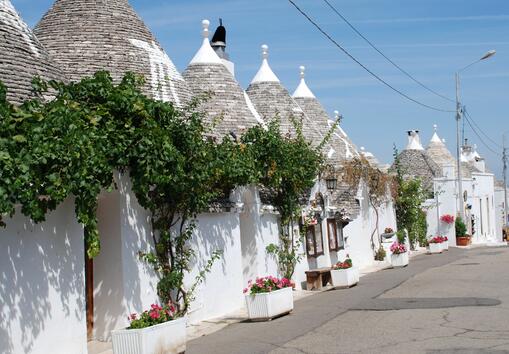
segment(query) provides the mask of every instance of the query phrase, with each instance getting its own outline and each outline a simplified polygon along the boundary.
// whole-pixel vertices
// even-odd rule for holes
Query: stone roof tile
[[[46,80],[61,80],[64,78],[61,72],[55,65],[48,53],[35,36],[28,26],[21,18],[9,0],[0,0],[0,79],[6,86],[8,90],[7,99],[14,104],[20,104],[25,100],[33,96],[31,82],[36,75]]]
[[[57,0],[35,28],[35,34],[64,72],[71,80],[76,81],[102,70],[108,70],[117,83],[128,71],[144,76],[146,80],[145,92],[155,99],[170,101],[182,107],[191,97],[189,88],[171,60],[141,19],[126,0]]]

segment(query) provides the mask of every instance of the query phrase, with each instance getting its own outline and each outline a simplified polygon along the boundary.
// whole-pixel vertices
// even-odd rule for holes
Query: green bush
[[[465,224],[462,219],[458,217],[455,222],[456,233],[456,237],[462,237],[467,235],[467,228]]]

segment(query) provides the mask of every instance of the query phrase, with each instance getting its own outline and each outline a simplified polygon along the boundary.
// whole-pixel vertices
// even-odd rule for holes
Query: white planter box
[[[347,288],[351,287],[355,285],[359,282],[360,277],[358,268],[352,266],[352,268],[340,270],[331,270],[331,275],[332,283],[335,288]]]
[[[391,263],[392,267],[406,267],[409,263],[409,253],[407,252],[399,254],[392,254],[391,257]]]
[[[293,310],[294,306],[293,295],[293,289],[290,287],[285,288],[268,293],[264,293],[252,295],[251,294],[245,295],[246,303],[248,314],[250,320],[268,320],[281,315],[289,313]]]
[[[186,318],[181,318],[154,326],[141,329],[124,329],[112,331],[113,354],[177,354],[184,353],[186,349]]]
[[[435,254],[442,253],[443,249],[442,248],[442,244],[438,243],[430,243],[428,247],[428,253],[431,254]]]
[[[446,241],[442,243],[442,249],[444,250],[448,250],[449,248],[449,241]]]

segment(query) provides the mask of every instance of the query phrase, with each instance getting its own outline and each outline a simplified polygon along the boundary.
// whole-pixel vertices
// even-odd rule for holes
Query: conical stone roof
[[[46,80],[62,80],[63,76],[52,61],[48,53],[43,47],[25,22],[21,18],[9,0],[0,0],[0,79],[6,86],[8,90],[7,97],[9,101],[15,104],[20,104],[25,100],[32,97],[32,80],[36,75]]]
[[[247,97],[238,83],[212,48],[208,40],[208,30],[209,22],[205,20],[203,24],[204,29],[203,33],[204,37],[202,46],[188,66],[183,75],[194,95],[211,95],[201,104],[200,108],[206,115],[209,124],[217,120],[219,121],[214,129],[214,134],[220,137],[227,135],[232,132],[239,136],[241,135],[243,130],[265,122],[259,116],[248,104]]]
[[[316,128],[325,133],[331,128],[333,123],[324,108],[306,84],[305,77],[305,67],[301,65],[300,70],[301,80],[299,85],[293,95],[294,99],[303,110],[306,115],[316,127]],[[359,155],[354,146],[344,134],[343,130],[338,128],[332,135],[329,144],[335,152],[331,158],[338,164]],[[335,118],[339,120],[339,112]]]
[[[437,129],[437,125],[435,125],[434,128],[435,129],[434,134],[426,150],[428,154],[440,167],[449,166],[456,166],[456,160],[449,151],[444,143],[438,135]]]
[[[315,146],[319,145],[324,138],[324,134],[317,130],[312,122],[302,109],[283,86],[268,64],[268,47],[264,44],[262,48],[263,62],[258,72],[246,91],[256,110],[262,117],[267,122],[279,116],[282,134],[291,133],[295,131],[293,123],[291,118],[303,121],[303,134],[306,139]]]
[[[146,81],[145,92],[155,99],[174,102],[178,105],[184,105],[190,98],[190,91],[180,73],[147,27],[126,0],[57,0],[35,28],[35,34],[64,72],[71,80],[77,81],[98,71],[105,70],[109,71],[115,81],[119,81],[128,71],[144,76]]]
[[[429,192],[433,192],[433,179],[442,176],[442,170],[438,164],[431,158],[421,145],[418,131],[408,131],[409,141],[407,148],[398,155],[399,164],[405,178],[418,178],[422,180],[423,188]]]

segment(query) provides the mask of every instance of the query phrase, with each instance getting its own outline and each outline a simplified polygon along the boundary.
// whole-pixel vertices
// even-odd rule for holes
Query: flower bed
[[[254,281],[248,281],[248,287],[244,289],[245,296],[249,319],[258,321],[271,319],[278,316],[290,313],[293,309],[293,294],[292,290],[293,284],[291,281],[285,278],[280,279],[270,276],[266,277],[258,278]]]
[[[129,316],[130,324],[129,328],[112,331],[112,341],[114,354],[153,354],[162,352],[170,354],[177,354],[184,353],[186,349],[186,318],[175,318],[175,308],[173,305],[161,306],[153,304],[150,309],[140,314],[132,314]]]
[[[331,267],[331,275],[332,283],[335,288],[349,288],[357,284],[358,284],[360,277],[358,268],[353,267],[353,263],[348,254],[347,258],[342,262],[337,263]]]
[[[409,258],[408,251],[406,245],[397,241],[391,245],[390,250],[392,252],[391,259],[391,263],[392,267],[404,267],[408,265],[409,263]]]

